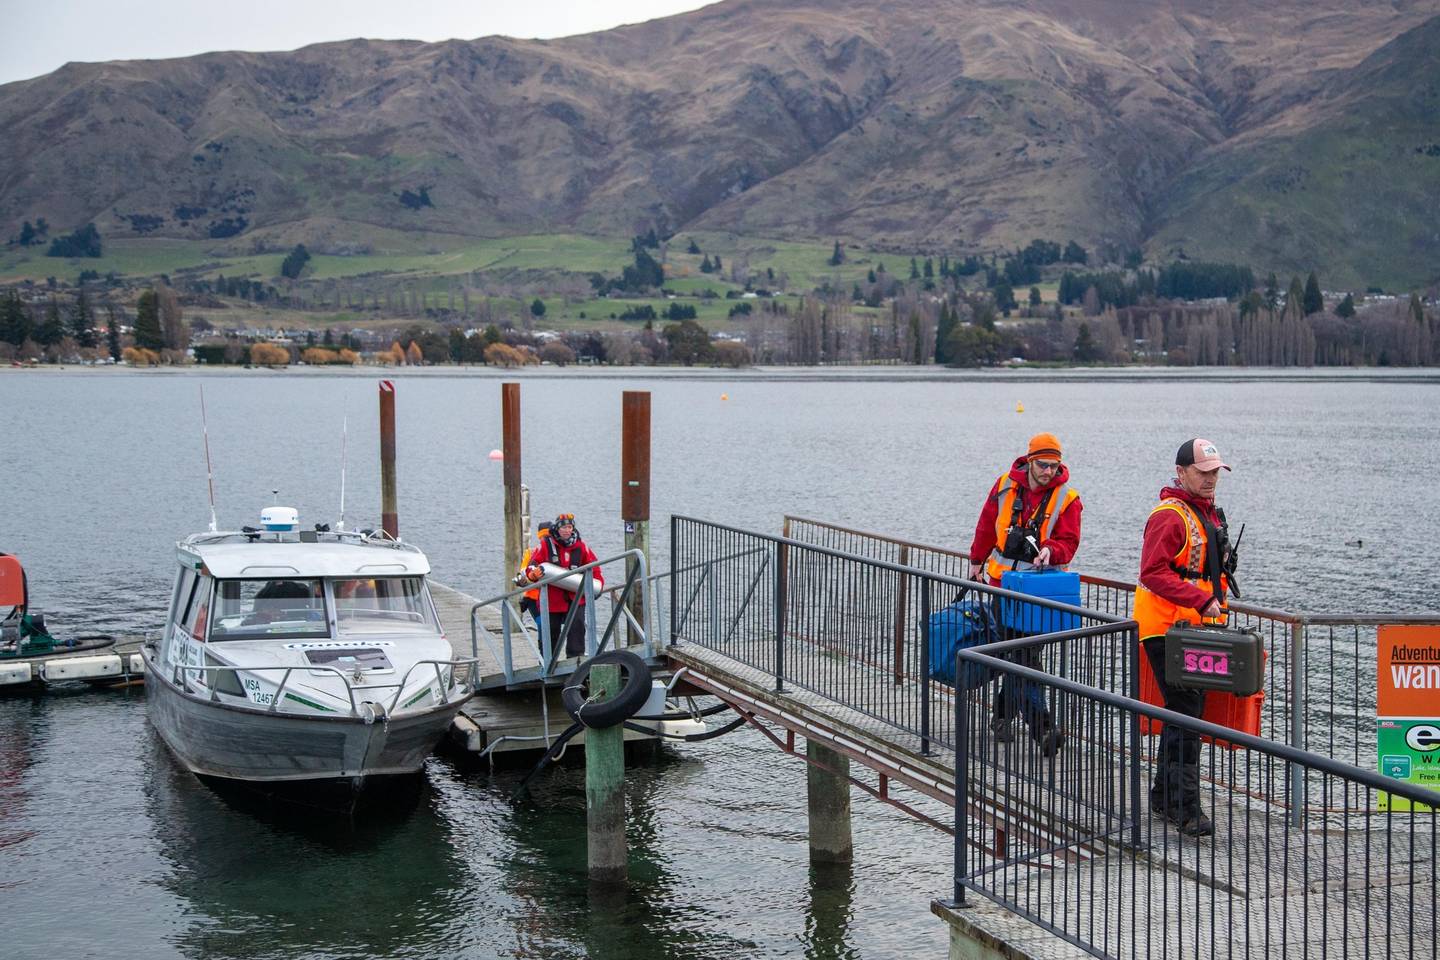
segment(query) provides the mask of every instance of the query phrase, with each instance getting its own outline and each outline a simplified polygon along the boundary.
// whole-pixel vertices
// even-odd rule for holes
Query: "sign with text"
[[[1390,778],[1440,791],[1440,694],[1440,626],[1381,625],[1377,631],[1377,750],[1380,772]],[[1411,801],[1381,792],[1377,800],[1380,811],[1411,810]]]

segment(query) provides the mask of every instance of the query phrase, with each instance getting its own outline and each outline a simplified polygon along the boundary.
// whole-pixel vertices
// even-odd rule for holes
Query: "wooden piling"
[[[392,380],[381,380],[379,386],[380,453],[381,462],[382,527],[390,536],[398,538],[397,484],[396,469],[395,388]]]
[[[649,558],[651,436],[650,393],[646,391],[624,391],[622,397],[622,479],[621,502],[626,550],[637,549]],[[645,585],[641,584],[628,603],[628,607],[638,623],[645,624]],[[627,625],[627,634],[632,645],[640,640]],[[633,575],[635,560],[627,560],[627,575]]]
[[[502,383],[502,437],[504,500],[504,561],[501,591],[506,592],[513,589],[512,577],[518,571],[525,547],[522,495],[521,462],[520,384],[515,382]]]
[[[602,729],[587,729],[585,736],[586,791],[589,878],[592,882],[613,884],[628,882],[625,817],[623,724]],[[622,672],[617,664],[596,664],[590,671],[589,684],[598,702],[607,701],[619,693]]]
[[[819,863],[850,863],[853,857],[849,787],[849,758],[814,740],[807,740],[807,787],[810,860]]]

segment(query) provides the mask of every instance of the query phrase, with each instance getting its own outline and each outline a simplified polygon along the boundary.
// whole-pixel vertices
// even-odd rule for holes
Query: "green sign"
[[[1378,722],[1378,748],[1380,771],[1384,776],[1440,792],[1440,720],[1420,719],[1380,718]],[[1425,804],[1413,804],[1410,800],[1381,792],[1378,797],[1379,811],[1404,811],[1412,809],[1430,810]]]

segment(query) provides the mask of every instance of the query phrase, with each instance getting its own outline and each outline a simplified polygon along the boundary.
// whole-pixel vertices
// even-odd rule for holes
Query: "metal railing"
[[[1087,628],[1124,619],[886,561],[859,557],[834,549],[679,516],[672,518],[671,641],[693,642],[767,674],[776,690],[803,689],[845,705],[848,709],[917,738],[914,745],[921,753],[955,748],[951,687],[931,680],[948,666],[951,650],[946,637],[960,627],[943,610],[966,609],[986,618],[992,637],[1006,639],[1024,635],[1019,628],[1073,623]],[[1066,646],[1052,667],[1062,675],[1092,681],[1098,672],[1123,674],[1129,663],[1124,649],[1088,650]]]
[[[1259,631],[1267,653],[1259,736],[1359,766],[1378,769],[1374,730],[1376,711],[1376,629],[1383,624],[1440,625],[1440,613],[1377,615],[1296,613],[1239,601],[1231,601],[1231,625]],[[783,525],[788,537],[950,576],[969,577],[968,556],[954,549],[910,543],[901,539],[811,519],[787,516]],[[1081,573],[1082,607],[1124,619],[1131,616],[1135,584]],[[1304,795],[1304,786],[1298,780],[1289,783],[1285,790]]]
[[[369,694],[394,689],[388,705],[372,700],[368,701],[382,707],[380,713],[371,712],[372,719],[383,719],[394,715],[400,699],[416,670],[426,666],[434,667],[441,703],[449,703],[453,699],[464,700],[474,692],[477,676],[477,661],[474,657],[450,660],[419,660],[412,664],[398,682],[369,682],[362,684],[352,682],[353,672],[326,665],[276,665],[254,666],[218,664],[200,665],[175,664],[177,677],[204,676],[208,680],[204,683],[210,702],[220,702],[221,691],[208,678],[227,673],[236,675],[236,683],[243,693],[230,695],[240,696],[257,706],[265,706],[266,713],[299,713],[281,707],[292,674],[298,672],[306,674],[328,673],[339,677],[346,692],[350,707],[349,716],[357,718],[367,715],[356,700],[356,693]],[[237,674],[262,674],[282,672],[281,679],[268,704],[257,703],[245,692]],[[454,671],[462,667],[466,669],[459,691],[452,697],[450,689],[455,686],[453,672],[447,678],[445,668]],[[179,686],[187,694],[193,693],[187,681]],[[416,692],[418,696],[432,689],[428,684]],[[292,699],[298,698],[299,694],[292,694]]]
[[[1136,690],[1110,689],[1057,676],[1052,669],[1065,643],[1132,647],[1138,639],[1132,622],[961,649],[955,671],[977,670],[1037,687],[1066,728],[1065,745],[1049,758],[1023,737],[1007,742],[996,737],[986,696],[974,689],[957,696],[955,903],[963,906],[967,890],[978,892],[1095,956],[1191,958],[1269,956],[1436,957],[1438,794],[1346,763],[1141,703]],[[1189,837],[1157,811],[1153,783],[1139,750],[1141,717],[1184,728],[1211,742],[1201,750],[1200,805],[1213,821],[1214,836]],[[1286,784],[1293,769],[1308,789],[1311,811],[1304,824],[1294,821],[1283,798],[1243,788],[1243,784]],[[1034,668],[1015,662],[1016,649],[1042,647]]]
[[[863,729],[894,749],[954,759],[956,808],[955,899],[977,891],[1092,954],[1106,957],[1353,956],[1435,956],[1437,794],[1340,760],[1153,707],[1139,700],[1138,637],[1123,585],[1087,577],[1085,590],[1110,609],[1073,608],[964,580],[919,547],[881,559],[854,554],[854,541],[819,545],[676,516],[672,520],[671,641],[698,644],[765,675],[777,691],[803,691],[829,701],[851,729]],[[1149,810],[1155,764],[1141,735],[1142,722],[1176,724],[1209,742],[1200,750],[1198,790],[1216,830],[1212,837],[1191,837]],[[953,616],[990,616],[976,646],[947,647]],[[1273,612],[1250,607],[1244,615],[1280,622]],[[914,566],[916,558],[937,564],[935,573]]]
[[[653,585],[658,578],[648,576],[646,558],[640,550],[631,550],[525,584],[507,593],[474,603],[470,611],[472,651],[477,657],[482,639],[498,663],[507,686],[522,680],[543,680],[573,672],[579,658],[562,657],[566,637],[577,617],[583,621],[585,640],[583,658],[587,659],[608,648],[637,647],[647,660],[655,655],[649,616],[655,607]],[[582,577],[579,589],[574,592],[582,601],[568,606],[556,636],[552,634],[550,586],[575,575]],[[602,564],[612,564],[625,560],[625,579],[618,585],[597,592],[594,573]],[[528,627],[520,604],[527,592],[538,589],[537,615]],[[480,619],[481,610],[498,606],[500,617],[499,638]],[[603,630],[598,629],[597,598],[608,597],[611,607]],[[516,645],[532,656],[529,661],[517,667]],[[622,623],[628,625],[622,644],[617,627]]]

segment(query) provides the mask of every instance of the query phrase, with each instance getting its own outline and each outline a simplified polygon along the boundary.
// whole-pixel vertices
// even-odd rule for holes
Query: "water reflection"
[[[700,772],[701,764],[663,747],[650,764],[627,758],[626,781],[629,881],[628,885],[592,885],[587,876],[587,844],[583,758],[577,755],[533,781],[529,797],[511,800],[511,811],[496,823],[511,850],[500,865],[499,884],[511,902],[512,914],[508,919],[517,939],[515,955],[523,957],[586,957],[603,960],[645,957],[668,958],[725,958],[754,955],[756,945],[739,936],[745,925],[713,911],[693,885],[675,874],[667,847],[666,827],[685,829],[663,810],[661,796]],[[525,771],[506,771],[480,775],[490,793],[508,796]]]
[[[6,708],[0,711],[0,858],[14,856],[13,849],[36,836],[35,828],[28,826],[32,799],[27,774],[34,764],[35,724],[43,724],[44,715],[39,696],[34,694],[7,694],[0,703]],[[0,891],[20,887],[21,881],[0,874]]]
[[[453,901],[464,892],[463,871],[447,839],[444,822],[434,811],[432,794],[422,777],[409,794],[394,794],[395,804],[361,808],[351,815],[273,802],[253,792],[211,788],[180,768],[152,732],[143,759],[153,772],[146,785],[155,837],[168,870],[159,883],[186,903],[190,923],[168,938],[184,955],[200,958],[347,955],[362,944],[367,954],[384,955],[411,952],[429,956],[454,951]]]
[[[804,956],[809,960],[845,960],[861,956],[849,941],[851,921],[853,917],[855,886],[852,866],[848,864],[812,864],[810,868],[808,908],[806,912],[804,938]]]

